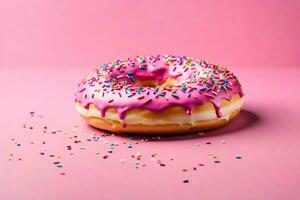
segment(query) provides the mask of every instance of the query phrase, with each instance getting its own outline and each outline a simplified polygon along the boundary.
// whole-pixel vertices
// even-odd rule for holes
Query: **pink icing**
[[[147,109],[151,111],[158,112],[175,105],[179,105],[185,108],[188,114],[191,114],[195,105],[201,105],[207,102],[212,102],[216,111],[217,117],[221,117],[220,106],[221,99],[224,98],[228,100],[235,94],[243,95],[239,81],[233,74],[226,69],[215,65],[209,64],[204,61],[182,56],[159,56],[143,57],[139,56],[118,61],[101,66],[89,73],[79,85],[79,89],[76,93],[76,102],[81,102],[86,109],[92,102],[100,111],[103,118],[108,108],[114,108],[118,111],[120,120],[124,119],[127,111],[133,108]],[[148,86],[142,87],[135,85],[136,80],[154,79],[158,84],[162,84],[169,77],[176,79],[177,83],[176,85],[163,88],[158,86],[153,88]]]

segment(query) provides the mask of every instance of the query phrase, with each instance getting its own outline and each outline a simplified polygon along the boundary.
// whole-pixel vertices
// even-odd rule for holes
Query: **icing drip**
[[[229,100],[235,94],[243,95],[239,81],[233,74],[226,69],[206,62],[201,60],[195,60],[188,57],[163,56],[159,56],[143,57],[139,56],[121,60],[101,66],[89,73],[79,85],[75,100],[77,102],[81,102],[86,109],[92,102],[100,111],[103,118],[108,108],[115,108],[119,114],[119,118],[124,122],[127,111],[134,108],[147,109],[151,111],[158,112],[172,106],[179,105],[186,109],[186,114],[191,115],[194,106],[210,102],[214,105],[216,116],[220,118],[222,114],[220,110],[220,103],[223,98]],[[144,81],[151,80],[153,85],[139,86],[136,81]],[[172,84],[163,85],[170,80],[169,79],[173,80]]]

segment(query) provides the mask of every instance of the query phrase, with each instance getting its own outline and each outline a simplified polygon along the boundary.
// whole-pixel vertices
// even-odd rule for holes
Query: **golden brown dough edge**
[[[225,119],[219,119],[204,121],[197,121],[194,125],[188,124],[176,124],[156,125],[152,126],[148,125],[128,125],[124,128],[121,123],[116,121],[108,120],[104,120],[100,118],[92,117],[83,117],[87,123],[97,128],[110,131],[119,134],[126,133],[130,133],[138,135],[173,135],[181,133],[187,133],[207,130],[214,129],[222,126],[226,124],[230,121],[234,119],[239,113],[241,109],[234,111],[230,114],[228,121]]]
[[[239,113],[241,108],[230,113],[228,120],[222,118],[218,119],[202,121],[198,121],[193,124],[176,124],[154,125],[128,124],[124,128],[121,123],[117,121],[104,119],[95,117],[88,117],[82,116],[88,124],[97,128],[113,132],[119,134],[126,133],[130,133],[138,135],[172,135],[182,133],[187,133],[208,130],[217,128],[222,126],[226,124],[235,118]],[[172,107],[174,108],[167,109],[161,112],[156,113],[149,111],[144,111],[143,115],[146,117],[152,117],[177,114],[186,114],[183,108],[176,106]],[[237,94],[228,101],[222,98],[221,107],[226,106],[242,98]],[[203,105],[197,106],[194,111],[200,112],[201,110],[213,109],[213,106],[210,102]],[[129,111],[130,114],[139,113],[137,109]],[[89,107],[95,109],[94,104]],[[109,111],[115,112],[114,109]]]

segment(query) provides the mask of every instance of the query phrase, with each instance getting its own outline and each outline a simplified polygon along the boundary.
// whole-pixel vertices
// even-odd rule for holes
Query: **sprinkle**
[[[135,79],[133,75],[129,76],[132,82],[135,82]]]
[[[136,156],[140,157],[141,155],[142,157],[142,153],[140,152],[136,152]]]
[[[135,95],[135,93],[130,93],[132,94],[128,95],[129,98]]]
[[[109,157],[106,155],[105,155],[101,158],[106,159]]]
[[[179,99],[179,96],[177,94],[173,93],[170,95],[177,99]]]
[[[81,93],[87,89],[85,88],[81,88],[83,89],[79,90],[79,93]]]
[[[189,183],[189,180],[183,180],[183,183]]]
[[[141,65],[139,68],[143,70],[146,70],[147,66],[145,65]]]
[[[241,158],[243,157],[239,156],[234,157],[238,160],[243,159]]]
[[[110,103],[111,103],[115,100],[112,99],[107,102]]]
[[[215,160],[214,163],[220,163],[220,161],[219,160]]]
[[[60,172],[60,175],[66,175],[66,173],[62,172]]]

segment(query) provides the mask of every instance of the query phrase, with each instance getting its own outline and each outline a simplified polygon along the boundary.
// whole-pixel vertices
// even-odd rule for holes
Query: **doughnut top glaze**
[[[209,64],[202,60],[195,60],[191,58],[183,56],[157,55],[159,56],[150,56],[144,57],[138,56],[120,60],[100,66],[88,74],[79,85],[79,88],[75,95],[75,102],[81,102],[86,109],[90,104],[94,104],[100,111],[103,118],[108,108],[115,108],[118,112],[120,120],[125,120],[126,111],[135,108],[146,109],[157,112],[175,105],[181,106],[186,109],[187,114],[191,114],[194,106],[203,104],[207,102],[213,103],[217,117],[221,117],[220,106],[221,99],[224,98],[228,100],[235,94],[243,95],[240,83],[234,75],[226,69],[213,64]],[[135,83],[146,80],[151,80],[155,82],[155,86],[141,86]],[[162,85],[169,79],[174,80],[172,85]]]

